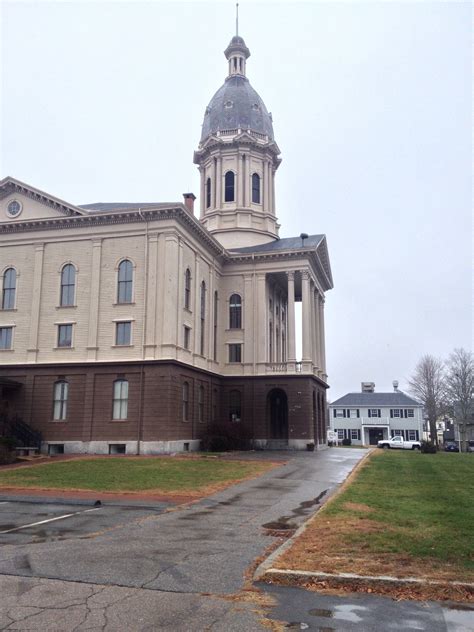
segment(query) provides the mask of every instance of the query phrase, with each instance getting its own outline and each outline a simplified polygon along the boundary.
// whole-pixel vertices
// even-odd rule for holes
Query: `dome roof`
[[[241,75],[230,75],[226,80],[224,84],[216,93],[206,109],[202,129],[201,142],[210,135],[219,131],[238,129],[251,130],[266,135],[273,141],[273,129],[271,116],[268,112],[263,101],[250,84],[247,78]]]

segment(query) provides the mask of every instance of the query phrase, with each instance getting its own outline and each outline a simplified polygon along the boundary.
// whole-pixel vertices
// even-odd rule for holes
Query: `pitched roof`
[[[358,407],[385,406],[422,406],[421,403],[402,392],[398,391],[385,393],[380,392],[368,393],[357,392],[355,393],[349,393],[336,400],[330,404],[331,407],[338,406]]]
[[[311,235],[304,239],[304,244],[301,237],[292,237],[279,239],[271,242],[248,247],[230,249],[229,252],[234,253],[270,252],[286,250],[306,250],[316,248],[321,243],[324,238],[324,235]]]

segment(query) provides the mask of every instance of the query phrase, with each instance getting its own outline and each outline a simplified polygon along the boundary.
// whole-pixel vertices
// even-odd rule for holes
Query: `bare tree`
[[[474,362],[472,352],[466,350],[462,348],[456,348],[451,355],[447,363],[446,388],[448,402],[452,407],[455,423],[458,427],[461,443],[461,450],[466,451],[466,443],[468,426],[472,424],[472,419],[474,407],[473,395],[474,387]]]
[[[441,360],[430,355],[425,355],[419,361],[411,378],[408,382],[411,392],[424,406],[425,413],[428,417],[431,441],[438,445],[436,425],[436,421],[440,414],[444,411],[445,401],[445,375],[444,364]]]

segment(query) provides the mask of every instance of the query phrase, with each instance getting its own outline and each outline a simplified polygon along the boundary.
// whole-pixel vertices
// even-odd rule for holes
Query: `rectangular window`
[[[381,417],[380,410],[381,409],[369,409],[369,417],[376,418],[377,418]]]
[[[240,344],[229,344],[229,363],[241,363],[241,349],[242,345]]]
[[[189,327],[185,326],[184,327],[184,336],[183,345],[185,349],[189,350],[190,346],[190,336],[191,330]]]
[[[358,418],[359,416],[359,410],[357,409],[349,409],[348,412],[348,417],[351,418]]]
[[[0,349],[12,349],[12,339],[13,327],[0,327]]]
[[[417,439],[417,437],[416,430],[408,430],[408,440],[411,441],[416,441]]]
[[[403,436],[403,431],[398,429],[394,430],[393,431],[393,436]]]
[[[344,413],[344,409],[334,409],[334,417],[337,418],[342,418],[345,416]]]
[[[340,429],[336,430],[338,437],[339,440],[343,440],[345,438],[344,435],[345,434],[343,429]]]
[[[414,409],[408,409],[404,412],[406,412],[406,417],[410,418],[414,418]]]
[[[360,430],[358,429],[351,429],[351,439],[354,440],[360,440]]]
[[[113,411],[112,418],[115,420],[122,420],[127,419],[128,413],[128,397],[129,385],[127,380],[119,379],[114,382],[113,387]]]
[[[53,399],[53,420],[65,420],[67,412],[68,384],[66,381],[59,381],[54,384]]]
[[[115,344],[118,346],[124,346],[131,345],[131,321],[120,322],[116,323],[116,337]]]
[[[393,412],[392,417],[395,418],[399,418],[403,416],[400,409],[393,409]]]
[[[73,324],[64,324],[62,325],[58,325],[58,331],[57,346],[65,348],[68,347],[72,347],[72,338]]]

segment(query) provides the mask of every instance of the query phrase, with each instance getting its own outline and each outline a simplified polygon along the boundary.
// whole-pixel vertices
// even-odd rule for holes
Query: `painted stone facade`
[[[246,83],[245,63],[234,66],[233,58],[245,60],[241,42],[233,39],[227,53],[234,101],[211,101],[212,124],[194,156],[202,177],[200,221],[193,214],[194,195],[185,193],[184,203],[106,204],[73,205],[9,177],[0,182],[0,385],[2,414],[16,414],[42,432],[45,450],[63,445],[65,452],[107,452],[125,448],[128,454],[196,449],[210,424],[241,424],[258,447],[324,445],[326,441],[324,415],[327,383],[324,337],[324,294],[333,286],[325,235],[278,239],[273,178],[280,161],[268,112]],[[295,343],[295,301],[302,301],[303,358],[297,361]],[[228,110],[233,110],[232,129],[225,129]]]

